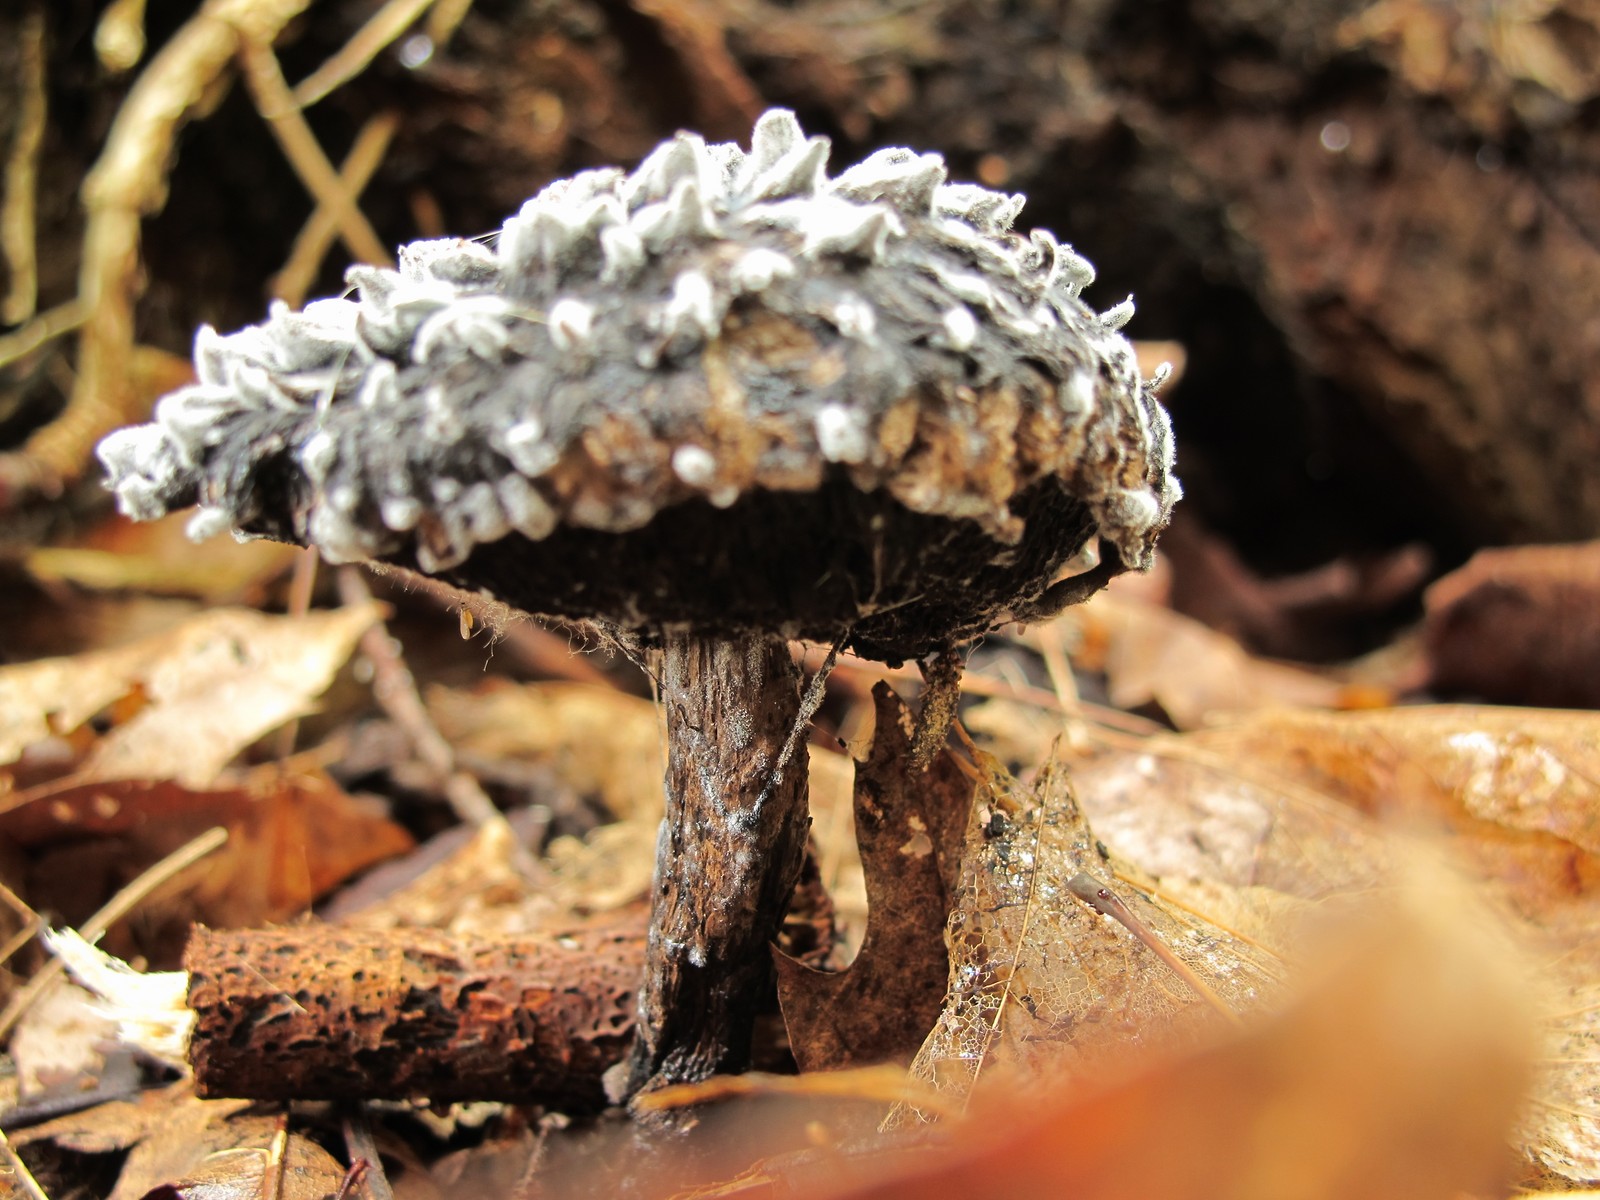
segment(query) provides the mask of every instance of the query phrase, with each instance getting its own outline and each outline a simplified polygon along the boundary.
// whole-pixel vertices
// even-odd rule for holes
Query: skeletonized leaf
[[[1277,981],[1271,956],[1221,928],[1157,902],[1119,879],[1118,865],[1098,843],[1076,800],[1066,769],[1058,759],[1048,760],[1031,787],[1023,788],[988,758],[973,811],[947,936],[950,955],[950,990],[940,1021],[913,1063],[913,1074],[943,1091],[963,1095],[990,1065],[1037,1067],[1048,1060],[1053,1070],[1091,1074],[1106,1061],[1102,1056],[1137,1044],[1188,1043],[1210,1031],[1220,1020],[1218,1008],[1231,1013],[1253,1008],[1274,990]],[[1132,933],[1081,898],[1085,881],[1120,898],[1134,919],[1181,963],[1182,974]]]

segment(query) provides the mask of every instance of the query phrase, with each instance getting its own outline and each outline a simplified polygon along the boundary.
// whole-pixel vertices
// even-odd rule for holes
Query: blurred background
[[[1168,390],[1187,498],[1164,545],[1170,602],[1266,654],[1323,661],[1360,655],[1421,615],[1423,587],[1485,545],[1587,539],[1600,519],[1600,207],[1597,202],[1600,11],[1584,0],[1459,3],[1335,0],[1285,6],[1249,0],[439,0],[15,1],[0,11],[0,145],[6,148],[0,358],[0,518],[13,548],[66,537],[106,505],[88,449],[105,429],[142,418],[154,396],[183,380],[192,332],[203,321],[227,330],[262,318],[269,297],[303,298],[341,290],[344,266],[412,238],[489,232],[547,181],[595,164],[629,164],[678,127],[741,140],[763,107],[784,104],[834,140],[836,166],[887,143],[939,150],[957,177],[1028,194],[1019,227],[1048,226],[1098,265],[1091,301],[1102,309],[1132,292],[1140,309],[1128,332],[1182,369]],[[326,201],[342,165],[353,211],[340,221]]]

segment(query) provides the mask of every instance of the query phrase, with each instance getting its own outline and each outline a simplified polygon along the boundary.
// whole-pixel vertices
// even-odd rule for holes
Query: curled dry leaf
[[[971,816],[947,940],[950,952],[949,994],[940,1020],[913,1063],[913,1074],[943,1091],[964,1095],[990,1065],[1065,1071],[1088,1080],[1133,1045],[1190,1044],[1214,1031],[1220,1016],[1255,1008],[1278,987],[1272,956],[1223,929],[1114,882],[1124,874],[1091,832],[1061,761],[1048,759],[1031,787],[1024,788],[984,755],[984,775]],[[1085,879],[1120,897],[1133,919],[1179,964],[1176,970],[1154,949],[1080,897]]]
[[[169,632],[125,646],[62,659],[49,659],[0,669],[0,763],[15,762],[32,743],[75,730],[117,701],[134,696],[142,703],[137,712],[98,741],[81,769],[84,778],[95,780],[122,778],[173,779],[195,789],[207,786],[244,748],[286,721],[305,715],[353,650],[359,635],[381,615],[379,605],[362,605],[298,617],[277,617],[246,610],[219,609],[203,614]]]
[[[1435,583],[1427,593],[1424,631],[1433,687],[1444,692],[1463,693],[1499,702],[1600,708],[1600,540],[1570,545],[1526,546],[1479,551],[1468,564]]]
[[[974,787],[946,752],[922,772],[911,769],[912,723],[908,709],[886,684],[873,688],[876,724],[868,758],[856,764],[855,827],[865,878],[868,906],[867,934],[856,957],[843,971],[815,971],[782,954],[777,955],[779,995],[791,1047],[803,1072],[896,1060],[908,1062],[933,1027],[945,995],[948,967],[944,933]]]

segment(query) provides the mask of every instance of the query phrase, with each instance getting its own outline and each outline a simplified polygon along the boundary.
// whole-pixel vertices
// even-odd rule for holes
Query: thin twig
[[[1243,1024],[1240,1017],[1192,967],[1181,959],[1160,937],[1135,915],[1115,892],[1087,873],[1079,872],[1066,881],[1067,889],[1096,913],[1114,919],[1151,951],[1204,1001],[1237,1027]]]
[[[316,200],[330,209],[342,240],[359,261],[390,266],[393,259],[340,178],[304,118],[283,75],[281,66],[269,43],[245,39],[238,50],[246,78],[258,110],[304,185]]]
[[[436,47],[444,45],[464,19],[471,7],[473,0],[438,0],[427,16],[425,32]]]
[[[1081,701],[1069,660],[1062,643],[1060,623],[1047,623],[1034,627],[1032,633],[1054,691],[1063,710],[1067,711],[1080,705]]]
[[[243,36],[269,41],[308,6],[311,0],[208,0],[150,60],[118,110],[102,152],[83,184],[82,195],[87,214],[76,300],[86,315],[78,353],[78,375],[68,405],[59,417],[32,436],[10,468],[34,487],[44,487],[80,476],[99,437],[137,417],[131,365],[134,343],[133,306],[145,284],[139,249],[142,219],[164,207],[178,130],[222,80]]]
[[[364,1108],[358,1107],[342,1119],[342,1129],[348,1156],[352,1164],[363,1160],[368,1166],[359,1183],[368,1200],[394,1200],[394,1194],[385,1174],[378,1149]]]
[[[0,879],[0,898],[20,916],[24,925],[0,947],[0,965],[6,963],[44,927],[44,920],[4,882]]]
[[[74,299],[40,313],[20,328],[0,337],[0,368],[5,366],[31,353],[55,338],[70,332],[82,325],[87,318],[88,310],[79,300]]]
[[[309,611],[316,580],[319,554],[315,546],[307,546],[302,549],[296,557],[290,583],[286,607],[288,617],[299,618],[306,616]],[[277,735],[276,756],[280,760],[287,759],[292,755],[298,736],[300,722],[297,717],[286,722]]]
[[[1068,704],[1052,691],[989,678],[980,673],[967,672],[963,677],[961,691],[967,695],[1011,700],[1050,711],[1079,717],[1087,721],[1134,735],[1167,734],[1171,729],[1152,720],[1103,705],[1081,700]],[[854,672],[865,673],[890,681],[921,683],[922,677],[918,669],[909,665],[893,669],[848,653],[841,655],[841,665]]]
[[[264,1200],[280,1200],[283,1195],[285,1169],[288,1144],[287,1113],[279,1113],[276,1119],[276,1127],[268,1148],[265,1167],[258,1195]]]
[[[302,304],[338,232],[336,215],[328,204],[319,203],[297,236],[285,265],[271,283],[271,292],[295,309]],[[381,163],[399,124],[398,112],[387,111],[373,117],[363,126],[339,171],[340,182],[350,196],[358,199]]]
[[[720,1075],[692,1083],[669,1085],[638,1096],[632,1106],[640,1112],[661,1112],[732,1098],[760,1096],[794,1096],[911,1104],[946,1118],[960,1115],[950,1099],[919,1080],[910,1077],[902,1066],[886,1064],[790,1075],[749,1072],[739,1075]]]
[[[309,108],[358,75],[382,52],[432,6],[435,0],[388,0],[342,47],[292,89],[293,103],[302,108]]]
[[[85,941],[94,943],[113,925],[141,904],[155,891],[224,844],[228,837],[227,831],[219,826],[203,833],[148,868],[114,895],[111,900],[80,926],[78,932]],[[0,1041],[7,1037],[19,1019],[51,983],[62,974],[64,968],[61,958],[55,957],[48,962],[14,994],[0,1015]]]
[[[507,821],[473,776],[459,768],[453,747],[442,735],[427,712],[412,675],[383,621],[377,622],[363,634],[360,647],[373,669],[372,692],[382,708],[407,735],[420,760],[435,774],[449,803],[462,821],[475,827],[502,826],[512,848],[512,864],[525,879],[537,879],[542,872],[530,853],[510,829]],[[341,598],[346,605],[368,604],[373,598],[357,568],[345,566],[337,572]]]
[[[19,87],[11,152],[6,163],[3,197],[0,201],[0,249],[4,254],[10,276],[7,293],[0,301],[0,321],[13,325],[26,321],[36,313],[38,294],[36,227],[39,158],[47,121],[47,103],[45,57],[45,26],[43,12],[36,7],[23,16],[18,33]]]
[[[44,920],[35,916],[25,922],[21,928],[0,947],[0,967],[6,963],[44,928]]]
[[[110,73],[119,74],[132,68],[143,56],[146,46],[145,20],[147,0],[113,0],[112,4],[107,7],[95,29],[94,44],[97,56],[102,64]]]
[[[0,1130],[0,1157],[6,1161],[20,1186],[20,1191],[32,1200],[50,1200],[47,1194],[10,1143],[3,1130]]]

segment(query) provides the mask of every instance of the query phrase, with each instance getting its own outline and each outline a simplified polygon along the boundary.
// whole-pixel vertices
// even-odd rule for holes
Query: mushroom
[[[769,953],[800,871],[809,827],[801,681],[788,644],[806,638],[889,662],[940,655],[1005,621],[1040,619],[1149,560],[1176,496],[1168,420],[1122,335],[1131,301],[1097,314],[1080,297],[1094,270],[1047,231],[1010,232],[1024,198],[948,181],[939,156],[886,148],[830,178],[827,138],[805,136],[792,112],[772,109],[758,120],[749,152],[680,132],[631,171],[592,169],[544,188],[490,240],[425,240],[401,248],[398,269],[351,267],[352,298],[319,300],[224,337],[202,327],[194,344],[198,381],[160,400],[151,424],[112,433],[98,448],[123,511],[141,520],[197,503],[190,529],[316,545],[329,561],[375,561],[422,573],[529,613],[590,622],[621,642],[656,652],[667,731],[666,812],[659,843],[647,964],[628,1090],[741,1069],[770,969]],[[1066,567],[1098,548],[1098,567],[1062,579]]]

